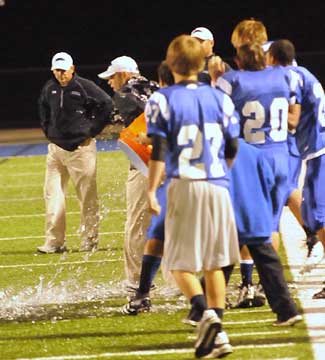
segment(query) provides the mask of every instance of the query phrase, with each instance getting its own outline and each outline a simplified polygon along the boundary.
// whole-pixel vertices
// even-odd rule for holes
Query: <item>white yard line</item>
[[[250,308],[249,311],[249,313],[269,313],[272,311],[269,309],[258,309]],[[238,310],[232,309],[231,312],[231,314],[246,313],[247,313],[247,309]],[[241,277],[241,274],[239,274],[237,275]],[[234,274],[231,275],[234,276]]]
[[[10,188],[14,189],[15,188],[43,188],[44,184],[44,183],[35,184],[35,183],[33,184],[17,184],[13,185],[7,184],[1,184],[0,186],[2,186],[6,188],[6,189]]]
[[[280,331],[267,331],[253,332],[249,332],[233,333],[230,335],[228,334],[230,338],[230,340],[235,337],[250,336],[258,336],[262,335],[265,336],[281,334],[287,334],[291,332],[287,330],[282,330]],[[192,334],[188,336],[188,339],[196,339],[196,335]]]
[[[13,218],[27,218],[40,217],[44,217],[45,215],[45,213],[42,213],[38,214],[28,214],[10,215],[0,216],[0,220],[5,220]],[[111,212],[116,213],[124,212],[127,210],[123,209],[111,209],[106,212],[109,213]],[[68,212],[65,214],[69,215],[73,215],[80,214],[80,211],[71,211],[73,212]]]
[[[234,321],[223,321],[222,324],[225,325],[240,325],[251,324],[264,323],[275,322],[276,320],[275,316],[274,318],[266,319],[256,320],[252,320]]]
[[[91,263],[100,263],[115,262],[119,262],[123,261],[122,257],[121,259],[108,259],[94,260],[90,260],[70,261],[72,262],[66,261],[59,261],[55,263],[38,263],[20,264],[4,265],[0,265],[0,269],[18,268],[39,267],[59,266],[66,265],[80,264]]]
[[[10,203],[12,202],[31,201],[44,201],[44,197],[42,196],[37,196],[39,197],[35,197],[15,198],[5,198],[1,199],[0,197],[0,202],[4,203],[6,202]],[[66,199],[77,199],[77,196],[75,195],[66,195]],[[109,194],[105,193],[100,196],[100,199],[102,199],[109,196]],[[7,188],[7,185],[6,186]]]
[[[29,197],[27,198],[12,198],[0,199],[0,202],[4,203],[7,202],[11,203],[12,202],[32,201],[44,201],[44,197]],[[75,195],[67,195],[66,197],[67,199],[76,198],[77,200],[77,196]]]
[[[15,178],[19,177],[32,176],[44,176],[45,170],[41,172],[30,172],[12,173],[0,174],[0,178],[9,177],[15,177]]]
[[[325,280],[325,271],[323,265],[302,276],[298,273],[304,262],[307,249],[300,246],[305,236],[304,232],[295,219],[289,209],[285,208],[281,221],[281,225],[282,236],[292,274],[297,285],[298,296],[304,311],[304,318],[306,322],[314,353],[315,360],[324,359],[325,349],[325,299],[312,300],[312,295],[318,291],[325,285],[320,283]]]
[[[118,352],[110,352],[98,354],[86,355],[67,355],[47,357],[27,358],[21,358],[15,360],[66,360],[89,359],[107,358],[114,357],[125,357],[146,356],[161,355],[194,353],[194,349],[190,348],[184,348],[182,349],[177,349],[155,350],[138,351]],[[279,344],[253,345],[248,345],[234,346],[234,350],[239,349],[264,348],[285,347],[294,346],[294,343],[283,343]],[[289,357],[291,358],[285,357],[287,358],[272,358],[272,360],[296,360],[296,358]],[[269,360],[268,358],[263,360]]]
[[[0,238],[0,241],[6,241],[21,240],[38,238],[42,238],[44,237],[44,233],[43,235],[33,235],[29,236],[13,237],[6,237]],[[101,232],[100,231],[99,236],[104,235],[115,235],[124,234],[124,231],[116,231],[112,232]],[[73,234],[66,234],[66,237],[75,237],[79,236],[78,232]]]

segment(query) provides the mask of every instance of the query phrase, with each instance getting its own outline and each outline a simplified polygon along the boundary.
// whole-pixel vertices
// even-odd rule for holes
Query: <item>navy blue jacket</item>
[[[67,86],[62,87],[55,78],[48,81],[43,88],[38,102],[39,106],[40,125],[49,141],[68,151],[73,151],[88,138],[94,137],[99,134],[110,121],[113,104],[110,96],[93,82],[75,74]]]

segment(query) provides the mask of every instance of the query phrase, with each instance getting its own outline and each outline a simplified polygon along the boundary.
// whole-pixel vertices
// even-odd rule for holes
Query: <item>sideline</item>
[[[46,143],[37,144],[0,144],[0,157],[27,156],[46,155],[48,151],[47,152],[48,144]],[[116,139],[111,140],[96,140],[96,146],[98,152],[107,151],[115,151],[120,150]]]
[[[324,359],[325,349],[325,299],[312,299],[312,295],[320,290],[325,285],[321,283],[325,278],[325,272],[323,264],[309,273],[302,275],[298,274],[304,262],[307,249],[302,245],[305,235],[302,229],[288,208],[286,206],[281,219],[281,230],[283,242],[285,247],[288,259],[288,263],[290,267],[298,293],[298,297],[303,308],[304,314],[304,319],[306,323],[312,346],[315,360],[320,360]]]

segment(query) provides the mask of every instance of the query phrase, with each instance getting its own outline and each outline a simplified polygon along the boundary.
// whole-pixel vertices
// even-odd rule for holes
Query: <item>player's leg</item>
[[[255,293],[253,283],[253,276],[254,262],[249,252],[248,248],[245,245],[240,248],[241,259],[240,262],[241,283],[239,286],[239,294],[237,300],[236,307],[243,308],[252,307]]]
[[[123,311],[125,314],[134,315],[144,311],[149,311],[151,306],[150,296],[149,292],[153,285],[153,280],[160,266],[163,253],[163,247],[165,235],[164,230],[164,225],[166,210],[166,191],[168,183],[164,182],[157,190],[157,198],[161,208],[161,213],[157,216],[152,216],[149,227],[147,231],[147,240],[145,244],[140,273],[139,286],[135,291],[134,295],[130,299],[128,303],[123,307]]]
[[[239,259],[239,249],[237,236],[237,232],[230,195],[227,189],[207,184],[207,191],[211,191],[210,196],[205,199],[203,203],[211,205],[210,209],[205,208],[202,214],[202,224],[207,233],[206,237],[210,240],[209,245],[206,249],[210,249],[203,256],[204,275],[205,281],[207,304],[208,308],[214,310],[218,318],[222,321],[226,298],[226,283],[224,271],[228,280],[233,266]],[[208,356],[217,358],[231,353],[233,350],[230,344],[226,333],[221,331],[220,325],[220,331],[216,337],[212,351]],[[206,312],[204,312],[201,322],[199,324],[199,336],[205,320]],[[205,223],[207,217],[214,220]],[[199,347],[196,347],[196,353],[198,352]],[[208,270],[206,269],[217,269],[219,270]],[[200,336],[197,337],[199,342]]]
[[[289,184],[289,196],[287,201],[287,205],[297,220],[300,225],[303,226],[303,221],[301,213],[301,209],[302,195],[301,191],[299,188],[299,178],[302,172],[302,160],[298,150],[296,146],[295,137],[289,133],[288,136],[289,158],[289,174],[288,178]]]
[[[203,271],[206,279],[207,302],[200,282],[193,273],[187,271],[173,270],[172,272],[175,280],[180,290],[194,306],[202,311],[203,315],[199,325],[197,340],[195,346],[196,350],[195,353],[197,357],[202,357],[212,352],[217,334],[221,332],[221,320],[217,313],[223,314],[225,291],[222,291],[222,285],[225,289],[225,283],[222,271]]]
[[[150,295],[150,291],[153,286],[153,280],[160,266],[163,253],[163,242],[159,239],[150,239],[146,242],[145,246],[141,269],[139,285],[138,289],[136,289],[134,294],[123,308],[123,313],[129,315],[136,315],[142,312],[146,312],[150,311],[151,305]]]
[[[322,227],[317,233],[322,244],[324,249],[325,249],[325,227]],[[313,295],[313,299],[325,299],[325,287],[318,292]]]
[[[322,261],[324,255],[324,251],[325,239],[323,228],[325,227],[325,193],[323,190],[325,174],[325,155],[306,161],[306,174],[303,189],[302,214],[305,226],[312,232],[317,232],[317,236],[313,236],[313,242],[310,247],[310,251],[303,268],[302,267],[302,272],[309,271]]]
[[[46,225],[45,244],[36,249],[41,253],[50,253],[61,252],[65,250],[66,209],[65,197],[69,176],[66,167],[62,162],[65,150],[61,149],[56,144],[48,144],[48,154],[46,160],[46,170],[44,188],[44,194],[46,209]]]
[[[126,200],[127,204],[125,230],[124,249],[125,271],[128,284],[126,289],[133,294],[139,283],[142,262],[142,258],[144,253],[144,248],[146,241],[146,234],[151,218],[147,211],[146,197],[147,179],[140,171],[130,168],[126,186]]]
[[[273,312],[277,314],[277,322],[273,325],[282,326],[292,325],[296,322],[302,319],[297,310],[297,308],[290,295],[287,283],[285,279],[281,262],[278,255],[270,243],[264,243],[260,245],[247,245],[253,258],[260,278],[260,281],[263,287],[270,306]]]
[[[168,206],[165,225],[166,235],[164,254],[168,269],[172,270],[176,280],[182,291],[188,297],[192,304],[194,303],[194,296],[199,295],[198,299],[203,299],[204,295],[199,280],[195,280],[195,290],[200,292],[195,294],[188,285],[191,275],[182,276],[183,274],[177,273],[178,269],[192,273],[205,269],[217,269],[239,261],[239,251],[236,226],[229,193],[227,189],[202,181],[193,182],[172,179],[168,191]],[[196,345],[196,356],[201,357],[212,351],[219,351],[217,335],[221,328],[221,321],[214,308],[205,311],[200,322]],[[212,300],[215,294],[211,292],[209,296],[211,305],[218,300]],[[202,307],[203,301],[197,300],[196,307]],[[231,348],[229,343],[222,348]],[[228,353],[233,349],[227,349]],[[209,283],[213,281],[209,279]]]
[[[88,145],[81,146],[72,153],[67,164],[68,170],[76,190],[81,212],[80,230],[81,236],[81,242],[80,251],[93,251],[97,249],[99,228],[99,208],[97,190],[97,164],[96,143],[95,139],[91,139]]]
[[[305,215],[306,221],[309,221],[310,226],[318,227],[317,234],[320,241],[316,244],[312,250],[312,254],[315,260],[314,265],[315,267],[323,258],[325,243],[325,195],[322,189],[323,180],[325,175],[325,155],[320,156],[320,157],[307,161],[307,174],[306,176],[308,180],[304,186],[304,195],[308,198],[303,203],[303,214]],[[323,289],[313,295],[313,299],[325,299],[325,286]],[[313,209],[310,208],[310,204],[314,205]],[[321,242],[323,248],[318,247]]]

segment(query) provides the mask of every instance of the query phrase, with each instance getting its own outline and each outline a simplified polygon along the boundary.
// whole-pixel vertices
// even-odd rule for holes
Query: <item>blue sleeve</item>
[[[167,122],[169,118],[169,111],[167,99],[164,95],[157,91],[150,97],[146,105],[145,110],[145,116],[147,124],[147,135],[149,136],[156,135],[167,139]]]

